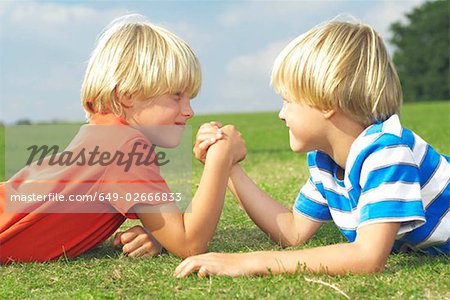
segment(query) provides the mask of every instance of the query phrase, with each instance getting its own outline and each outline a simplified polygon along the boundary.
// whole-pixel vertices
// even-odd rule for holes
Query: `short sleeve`
[[[133,161],[130,163],[122,165],[114,164],[108,167],[101,181],[102,183],[99,189],[100,193],[116,194],[119,198],[117,201],[110,201],[110,204],[120,213],[128,218],[137,219],[137,215],[133,212],[132,208],[137,204],[156,205],[169,203],[175,200],[170,198],[171,192],[165,180],[161,175],[159,166],[155,164],[146,165]],[[140,139],[135,139],[125,143],[119,150],[127,155],[132,152],[136,145],[150,147],[147,140]]]
[[[313,182],[311,176],[306,183],[301,189],[294,204],[293,209],[295,212],[300,213],[304,215],[308,218],[320,222],[327,221],[332,219],[329,208],[325,199],[319,191]]]
[[[360,180],[361,191],[361,195],[358,202],[359,215],[358,228],[364,225],[385,222],[400,222],[401,226],[398,234],[409,232],[425,223],[425,214],[421,197],[421,193],[419,168],[414,160],[412,152],[409,147],[402,145],[396,145],[383,148],[367,156],[362,165]]]

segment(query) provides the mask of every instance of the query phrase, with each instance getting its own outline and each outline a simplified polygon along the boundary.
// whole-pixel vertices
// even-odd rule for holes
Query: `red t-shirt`
[[[102,165],[98,164],[88,165],[86,160],[78,165],[50,165],[47,157],[40,165],[34,163],[22,169],[6,183],[0,183],[0,263],[21,262],[41,262],[63,257],[75,257],[99,245],[114,233],[127,218],[137,219],[137,215],[131,211],[136,203],[161,204],[154,202],[132,202],[133,195],[144,193],[170,193],[168,186],[161,176],[157,165],[130,164],[125,172],[125,166],[114,163]],[[128,125],[125,121],[111,114],[96,114],[91,119],[90,124],[83,125],[77,134],[65,150],[77,154],[84,148],[86,152],[95,148],[101,153],[108,152],[112,155],[118,151],[126,155],[133,151],[133,147],[152,147],[147,139],[137,130]],[[31,202],[7,202],[6,197],[13,195],[29,195],[33,193],[43,195],[56,194],[65,196],[74,195],[96,195],[95,201],[79,202],[53,202],[49,201]],[[109,194],[109,200],[98,201],[101,193],[106,199]]]

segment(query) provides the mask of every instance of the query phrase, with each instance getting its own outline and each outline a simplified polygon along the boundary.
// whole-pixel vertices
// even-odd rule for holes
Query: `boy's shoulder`
[[[347,166],[352,165],[358,162],[362,163],[366,158],[377,152],[386,151],[394,154],[398,152],[404,152],[411,153],[417,141],[418,136],[408,129],[402,127],[398,115],[393,115],[385,121],[373,124],[364,130],[356,139],[351,146],[347,160]]]

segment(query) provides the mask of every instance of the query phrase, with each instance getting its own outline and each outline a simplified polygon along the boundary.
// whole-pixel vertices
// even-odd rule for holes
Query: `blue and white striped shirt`
[[[386,121],[374,124],[367,128],[352,144],[346,164],[344,179],[340,180],[337,175],[338,165],[326,154],[320,151],[308,152],[308,164],[310,171],[310,178],[301,190],[294,204],[294,210],[313,220],[322,221],[333,220],[340,230],[351,243],[356,239],[358,228],[364,225],[385,222],[400,222],[401,224],[393,250],[413,249],[432,254],[450,254],[450,158],[438,153],[420,137],[411,131],[402,127],[397,115],[393,115]]]

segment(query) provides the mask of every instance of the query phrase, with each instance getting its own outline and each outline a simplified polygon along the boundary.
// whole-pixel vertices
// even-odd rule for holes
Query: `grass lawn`
[[[110,239],[100,247],[78,258],[71,260],[61,259],[54,262],[39,264],[16,264],[0,267],[0,299],[19,298],[54,298],[104,299],[123,298],[264,298],[274,299],[283,298],[303,298],[307,299],[330,298],[345,298],[337,289],[354,299],[450,299],[450,266],[448,257],[430,257],[401,254],[390,256],[385,273],[369,276],[348,275],[335,277],[324,275],[304,274],[262,277],[234,278],[217,277],[200,279],[194,276],[178,280],[171,275],[181,260],[168,254],[146,259],[133,259],[122,256],[120,252],[114,248]],[[266,191],[288,207],[292,206],[299,188],[307,178],[305,155],[294,154],[290,151],[287,131],[283,123],[278,120],[276,113],[256,113],[250,114],[216,115],[195,117],[192,124],[195,129],[202,123],[211,120],[235,124],[242,133],[247,142],[248,154],[243,166],[254,180]],[[210,251],[241,252],[264,250],[280,250],[247,217],[228,193],[224,210],[215,236],[210,245]],[[450,101],[405,105],[402,116],[404,126],[415,131],[439,151],[450,156]],[[293,249],[307,248],[346,241],[333,224],[327,223],[308,243]],[[199,180],[202,168],[196,161],[193,167],[195,182]],[[133,226],[136,222],[131,220],[123,225],[123,229]]]

